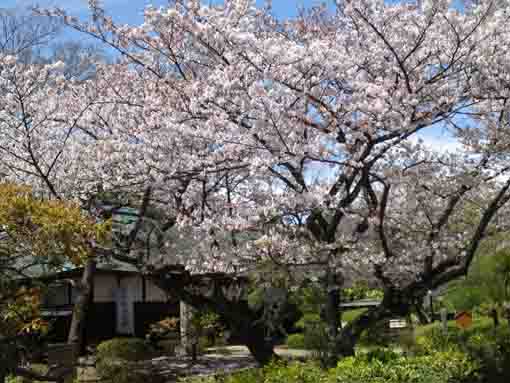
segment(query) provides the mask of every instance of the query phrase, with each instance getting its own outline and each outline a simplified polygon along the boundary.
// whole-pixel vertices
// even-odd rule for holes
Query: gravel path
[[[202,376],[213,375],[223,373],[230,373],[249,368],[257,367],[257,364],[245,346],[227,346],[208,349],[206,354],[199,356],[194,363],[190,357],[161,357],[134,363],[133,368],[149,371],[163,377],[167,383],[177,382],[179,378],[190,376]],[[275,351],[280,357],[302,359],[310,356],[310,351],[281,348],[277,347]],[[92,362],[91,369],[83,375],[82,374],[80,381],[84,383],[98,382]]]
[[[243,369],[256,367],[258,365],[252,357],[236,356],[231,356],[205,355],[199,357],[194,363],[191,358],[183,357],[164,357],[151,360],[152,368],[157,371],[158,375],[162,375],[168,378],[167,382],[175,382],[179,377],[194,376],[203,376],[212,375],[220,373],[229,373]]]
[[[179,377],[192,376],[204,376],[222,373],[231,373],[239,370],[256,367],[258,365],[245,346],[227,346],[208,349],[206,355],[199,356],[194,363],[189,357],[166,357],[156,358],[150,361],[152,368],[160,374],[168,378],[168,382],[175,382]],[[275,347],[276,354],[284,358],[301,359],[306,358],[310,356],[310,352],[305,350],[289,349],[282,347]]]

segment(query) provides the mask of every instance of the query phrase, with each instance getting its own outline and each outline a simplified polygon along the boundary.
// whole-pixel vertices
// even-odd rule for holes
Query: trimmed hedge
[[[378,350],[361,356],[345,358],[338,363],[337,367],[329,370],[323,370],[317,362],[294,362],[290,363],[278,362],[273,363],[261,369],[254,369],[228,375],[219,375],[214,377],[186,379],[186,382],[193,383],[314,383],[447,383],[454,382],[459,383],[467,381],[475,377],[478,365],[465,354],[458,352],[443,352],[425,356],[408,357],[384,350]]]
[[[101,343],[97,348],[97,362],[96,364],[97,372],[102,382],[109,383],[136,383],[155,382],[157,377],[154,376],[151,371],[145,369],[138,365],[138,362],[150,359],[155,356],[155,351],[148,342],[142,339],[134,338],[116,338]]]
[[[128,361],[135,361],[151,359],[154,354],[154,349],[147,341],[137,338],[116,338],[100,343],[97,348],[97,356],[98,360],[107,359],[122,359]]]

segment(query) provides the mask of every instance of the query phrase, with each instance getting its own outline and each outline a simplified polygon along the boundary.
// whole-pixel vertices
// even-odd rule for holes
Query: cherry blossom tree
[[[465,274],[495,215],[510,199],[507,156],[508,8],[507,2],[482,1],[460,13],[446,1],[432,0],[419,4],[385,4],[381,1],[355,0],[340,4],[335,15],[320,7],[284,23],[271,16],[270,7],[258,10],[250,0],[227,0],[220,6],[204,6],[199,0],[175,1],[165,8],[147,7],[142,26],[116,25],[96,1],[90,1],[91,21],[83,22],[58,9],[38,13],[61,17],[68,26],[95,37],[118,52],[123,60],[115,65],[101,66],[95,80],[70,84],[47,100],[60,106],[55,118],[44,118],[44,148],[39,155],[58,160],[34,161],[32,144],[13,151],[3,171],[11,177],[20,175],[44,190],[86,200],[100,191],[121,191],[145,196],[143,206],[149,203],[165,211],[165,229],[172,227],[173,241],[158,237],[157,246],[163,255],[160,264],[131,248],[136,239],[117,257],[137,263],[167,289],[174,289],[191,304],[212,306],[245,333],[260,339],[260,328],[245,319],[254,317],[240,294],[219,294],[237,283],[229,277],[210,273],[249,274],[268,264],[285,271],[292,282],[316,274],[326,281],[332,357],[352,352],[362,330],[391,315],[407,312],[429,290]],[[386,288],[383,303],[338,332],[337,314],[342,272],[350,268],[370,269]],[[417,136],[442,126],[458,142],[459,152],[444,154],[419,142]],[[247,335],[245,340],[259,361],[266,362],[272,354],[270,346],[257,344]],[[213,279],[191,285],[204,272]],[[189,238],[192,248],[185,251],[180,245]]]

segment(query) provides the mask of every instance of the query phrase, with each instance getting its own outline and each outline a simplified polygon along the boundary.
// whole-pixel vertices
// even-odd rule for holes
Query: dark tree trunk
[[[251,309],[246,299],[240,298],[228,298],[223,291],[242,283],[239,278],[233,278],[219,274],[191,275],[182,267],[176,265],[150,271],[149,276],[154,283],[164,291],[178,298],[187,304],[199,309],[209,309],[220,315],[221,319],[228,325],[235,338],[248,347],[252,355],[259,364],[264,365],[277,357],[274,351],[274,339],[266,339],[265,324],[261,319],[263,314],[262,310]]]
[[[75,344],[81,355],[84,354],[86,347],[86,326],[88,313],[93,297],[93,279],[96,269],[96,261],[94,258],[90,258],[86,262],[81,281],[78,284],[78,296],[74,306],[72,320],[68,337],[68,343]]]
[[[278,357],[274,352],[273,342],[266,340],[265,337],[264,330],[253,326],[252,331],[251,331],[241,335],[240,339],[248,348],[250,352],[256,361],[261,365],[265,365]]]
[[[496,308],[492,308],[491,312],[491,316],[493,320],[494,327],[498,327],[499,325],[499,317],[498,312]]]
[[[226,305],[218,305],[215,309],[234,332],[236,336],[243,344],[247,346],[255,360],[261,365],[266,365],[274,359],[278,358],[274,351],[274,339],[266,337],[266,327],[261,318],[261,313],[252,310],[246,301],[242,300],[237,302],[232,302]]]
[[[421,325],[425,325],[431,323],[431,320],[424,311],[420,304],[415,304],[415,311],[417,315],[419,321]]]
[[[327,295],[325,313],[328,341],[328,357],[326,362],[327,366],[333,367],[337,362],[342,353],[339,340],[339,332],[338,330],[340,326],[339,320],[340,312],[340,288],[336,283],[335,276],[331,273],[329,273],[327,283]]]
[[[337,349],[339,353],[339,356],[353,356],[355,353],[355,347],[364,331],[374,326],[379,322],[387,317],[386,311],[383,307],[379,306],[374,308],[369,309],[354,320],[347,324],[340,333],[337,344]]]

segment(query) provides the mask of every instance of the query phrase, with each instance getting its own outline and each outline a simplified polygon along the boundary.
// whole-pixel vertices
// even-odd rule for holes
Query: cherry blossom
[[[45,80],[55,69],[23,70],[22,77],[42,84],[34,88],[31,118],[42,123],[36,135],[1,129],[0,145],[9,156],[1,171],[59,194],[83,199],[101,190],[141,193],[150,186],[152,203],[172,218],[171,240],[161,241],[163,263],[184,263],[192,272],[221,271],[250,271],[269,261],[297,279],[316,273],[330,275],[357,269],[369,269],[386,289],[384,309],[405,311],[427,291],[466,273],[479,244],[491,230],[504,230],[506,226],[493,224],[510,197],[508,169],[509,9],[508,1],[481,1],[461,12],[442,0],[425,1],[419,6],[407,3],[391,4],[368,0],[348,0],[333,14],[319,6],[297,18],[281,22],[249,0],[227,0],[221,5],[207,6],[198,1],[179,0],[164,8],[147,7],[142,26],[117,25],[95,1],[90,1],[91,21],[79,21],[60,9],[36,12],[61,18],[69,27],[93,36],[115,50],[120,56],[118,64],[101,66],[93,80],[68,84]],[[443,128],[458,144],[458,152],[446,153],[429,148],[415,139],[421,134]],[[0,95],[7,101],[4,114],[27,119],[15,89]],[[20,71],[12,58],[3,58],[2,80]],[[378,309],[367,313],[368,322],[379,319],[386,313]],[[343,333],[358,334],[357,322]],[[7,149],[9,140],[21,143],[14,149]],[[183,249],[178,240],[194,246]]]

